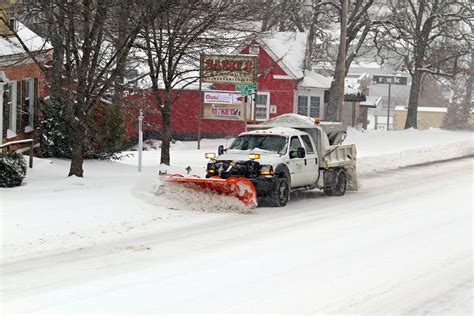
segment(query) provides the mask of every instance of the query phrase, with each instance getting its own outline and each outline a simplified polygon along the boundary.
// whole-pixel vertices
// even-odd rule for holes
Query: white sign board
[[[233,94],[229,92],[204,92],[204,103],[211,104],[234,104],[233,101]]]

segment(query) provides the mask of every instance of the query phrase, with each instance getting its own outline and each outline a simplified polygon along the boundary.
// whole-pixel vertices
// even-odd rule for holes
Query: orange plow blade
[[[257,196],[255,188],[251,181],[246,178],[231,177],[227,179],[223,179],[217,176],[209,178],[201,178],[196,176],[192,177],[185,177],[179,174],[167,174],[161,176],[161,180],[174,184],[182,185],[187,188],[197,190],[210,190],[219,194],[236,197],[238,199],[246,206],[251,207],[257,207]]]

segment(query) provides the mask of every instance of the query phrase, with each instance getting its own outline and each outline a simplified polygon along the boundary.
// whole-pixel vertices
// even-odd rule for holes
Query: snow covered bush
[[[12,187],[21,185],[22,181],[26,175],[27,167],[22,155],[18,153],[13,152],[11,153],[0,153],[0,187]]]

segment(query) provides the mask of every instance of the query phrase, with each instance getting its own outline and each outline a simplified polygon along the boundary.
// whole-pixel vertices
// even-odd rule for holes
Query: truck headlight
[[[208,159],[214,159],[216,156],[216,154],[212,152],[210,153],[205,153],[205,158]]]
[[[250,160],[253,160],[260,159],[260,154],[250,153],[248,157],[249,157]]]
[[[209,163],[207,166],[207,173],[212,174],[216,174],[216,167],[214,163]]]
[[[260,169],[260,174],[263,175],[272,175],[274,174],[273,169],[274,168],[270,165],[262,165]]]

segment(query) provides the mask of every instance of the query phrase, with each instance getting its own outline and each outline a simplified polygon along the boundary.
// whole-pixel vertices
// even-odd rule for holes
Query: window
[[[301,143],[297,136],[296,138],[295,136],[291,138],[290,145],[290,158],[297,158],[298,156],[298,155],[297,151],[299,147],[303,147],[301,145]]]
[[[249,48],[249,53],[251,54],[258,55],[259,53],[259,46],[257,45],[251,45]]]
[[[32,78],[22,81],[22,89],[21,94],[22,102],[19,102],[21,107],[20,111],[22,118],[22,127],[25,128],[25,132],[29,132],[32,131],[34,122],[34,114],[35,92],[35,79]]]
[[[305,147],[306,152],[309,153],[314,153],[313,145],[312,144],[310,139],[308,135],[302,135],[301,137]]]
[[[236,138],[229,148],[229,149],[244,150],[251,150],[258,149],[266,151],[281,153],[285,148],[286,142],[286,138],[282,136],[272,135],[257,135],[251,134],[249,135],[243,135]]]
[[[16,20],[14,18],[10,18],[9,25],[12,30],[16,30]]]
[[[270,94],[268,93],[257,93],[256,99],[255,112],[255,120],[260,121],[269,119],[269,102]]]
[[[16,108],[13,104],[14,98],[14,85],[15,84],[11,83],[6,85],[6,95],[4,99],[5,100],[5,104],[4,108],[5,108],[7,112],[6,117],[7,115],[7,121],[5,125],[6,127],[10,132],[9,134],[17,132],[16,131],[16,113],[14,113]],[[12,136],[7,134],[7,138]]]
[[[9,127],[10,116],[9,113],[10,113],[8,103],[8,96],[9,92],[7,84],[2,84],[2,98],[3,96],[2,105],[2,137],[5,138],[7,137],[7,130]]]
[[[319,117],[320,117],[320,97],[316,97],[312,96],[310,98],[310,111],[309,116],[314,118]]]
[[[316,117],[320,117],[321,112],[320,109],[320,103],[321,105],[320,99],[322,99],[318,96],[298,96],[297,105],[297,113],[301,115],[307,116],[315,118]]]
[[[298,96],[297,110],[297,114],[298,114],[306,116],[308,115],[307,110],[307,97],[305,96]]]
[[[30,87],[29,89],[30,84],[29,80],[24,80],[22,83],[22,99],[23,99],[21,111],[23,127],[31,126],[30,123],[30,96],[29,91],[30,93]]]

